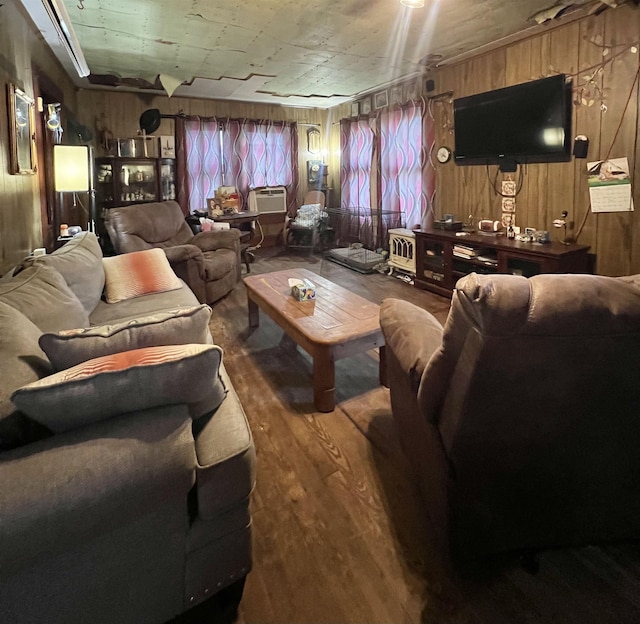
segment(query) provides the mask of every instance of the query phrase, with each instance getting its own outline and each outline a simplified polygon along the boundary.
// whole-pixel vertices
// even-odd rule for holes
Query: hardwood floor
[[[248,328],[246,294],[242,284],[229,296],[214,305],[211,326],[215,341],[224,348],[224,361],[250,421],[257,450],[257,484],[252,498],[254,566],[248,577],[241,607],[241,620],[247,623],[410,623],[441,624],[562,623],[627,623],[640,622],[640,547],[635,542],[541,552],[539,556],[540,571],[534,576],[525,571],[515,555],[489,562],[455,579],[439,566],[429,536],[429,525],[420,510],[419,497],[394,434],[388,390],[379,386],[376,353],[367,353],[336,362],[336,410],[326,414],[313,411],[310,358],[293,344],[269,318],[262,314],[259,328]],[[391,296],[413,301],[445,321],[450,301],[416,289],[395,278],[379,274],[362,275],[316,256],[276,254],[273,250],[263,250],[251,268],[252,274],[303,266],[375,302]]]

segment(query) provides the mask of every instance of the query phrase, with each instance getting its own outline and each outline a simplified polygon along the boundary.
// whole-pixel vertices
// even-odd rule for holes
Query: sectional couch
[[[0,586],[0,621],[15,624],[38,622],[67,624],[162,623],[215,595],[233,609],[251,565],[249,497],[255,481],[255,452],[247,419],[223,365],[221,348],[215,346],[208,328],[211,313],[177,277],[152,293],[130,296],[131,279],[124,279],[125,297],[108,304],[110,273],[95,235],[83,232],[52,255],[32,259],[0,280]]]

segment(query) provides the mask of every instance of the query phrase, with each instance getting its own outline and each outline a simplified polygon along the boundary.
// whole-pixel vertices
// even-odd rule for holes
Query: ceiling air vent
[[[52,51],[71,75],[73,68],[80,78],[90,75],[90,72],[74,31],[68,14],[62,0],[20,0],[35,25]]]

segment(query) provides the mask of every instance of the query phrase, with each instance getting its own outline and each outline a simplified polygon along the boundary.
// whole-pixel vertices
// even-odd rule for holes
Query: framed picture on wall
[[[357,102],[352,102],[351,105],[351,116],[356,118],[359,114],[359,103]]]
[[[371,99],[370,97],[366,97],[366,98],[360,101],[360,114],[364,115],[368,115],[371,111]]]
[[[167,136],[160,136],[160,152],[162,158],[176,158],[175,147],[175,136],[165,135]]]
[[[390,88],[389,93],[389,99],[391,105],[401,104],[403,99],[402,94],[402,85],[397,85]]]
[[[406,102],[418,99],[418,84],[415,80],[405,84],[404,90],[405,88],[405,94],[404,98]]]
[[[386,90],[384,90],[375,94],[374,99],[375,108],[378,109],[388,106],[388,94]]]
[[[9,150],[9,174],[36,174],[36,160],[34,100],[21,90],[12,84],[8,84]]]

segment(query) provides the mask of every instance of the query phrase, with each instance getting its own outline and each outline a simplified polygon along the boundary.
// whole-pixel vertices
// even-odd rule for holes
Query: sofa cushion
[[[195,407],[191,416],[197,417],[215,409],[226,397],[226,389],[217,374],[222,355],[221,348],[213,345],[189,344],[143,348],[96,358],[17,389],[11,397],[15,405],[29,416],[57,433],[102,420],[112,416],[163,405],[185,403]]]
[[[120,255],[103,259],[106,282],[106,299],[108,303],[113,303],[152,293],[164,292],[178,289],[182,287],[182,283],[172,269],[164,252],[159,247]]]
[[[79,299],[87,313],[90,314],[99,302],[105,285],[105,276],[102,262],[103,256],[98,240],[95,234],[91,232],[83,232],[74,237],[62,247],[51,253],[53,254],[29,258],[25,263],[26,267],[32,264],[43,264],[55,268],[63,277],[69,287]]]
[[[42,331],[54,331],[89,326],[88,314],[77,296],[72,292],[62,275],[55,268],[45,265],[35,265],[26,268],[10,280],[0,282],[0,300],[20,311]]]
[[[119,352],[154,346],[196,343],[209,345],[212,341],[208,326],[211,315],[211,308],[205,304],[196,307],[181,308],[114,324],[49,333],[45,333],[40,337],[39,344],[48,357],[56,371],[64,370],[87,360]]]
[[[23,314],[7,304],[0,302],[0,370],[0,451],[16,447],[41,437],[34,434],[37,427],[22,414],[16,411],[10,400],[10,395],[18,388],[27,383],[31,383],[52,373],[51,365],[38,345],[38,341],[41,331]]]
[[[107,303],[104,299],[99,302],[97,307],[89,317],[91,325],[101,325],[117,323],[141,317],[155,314],[161,311],[173,310],[177,308],[182,308],[198,306],[199,302],[192,290],[183,282],[180,289],[166,292],[144,295],[112,304]]]

